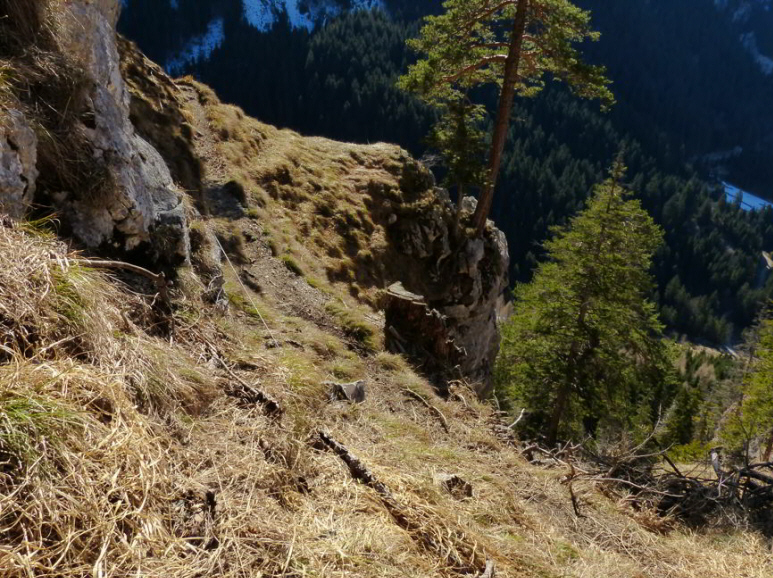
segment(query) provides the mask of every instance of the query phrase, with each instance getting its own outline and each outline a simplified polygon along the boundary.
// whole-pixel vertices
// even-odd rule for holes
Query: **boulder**
[[[363,403],[366,398],[365,380],[359,380],[351,383],[345,383],[325,382],[324,385],[330,387],[329,399],[331,402],[338,401],[345,401],[355,403]]]

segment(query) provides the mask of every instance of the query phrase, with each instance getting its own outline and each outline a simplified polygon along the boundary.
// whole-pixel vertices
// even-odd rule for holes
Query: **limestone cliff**
[[[4,34],[16,41],[0,48],[0,58],[20,72],[18,82],[11,76],[4,94],[0,137],[0,199],[10,212],[19,217],[33,201],[38,171],[35,167],[38,142],[46,141],[45,186],[37,187],[38,202],[52,206],[80,242],[89,247],[112,245],[124,251],[140,249],[159,262],[179,264],[188,258],[188,245],[182,193],[174,184],[167,168],[158,152],[136,133],[129,119],[129,96],[120,72],[115,27],[120,8],[120,0],[80,0],[51,4],[37,0],[26,4],[11,3],[1,25]],[[50,84],[52,94],[27,91],[37,84]],[[42,106],[54,112],[53,119],[39,112]],[[75,172],[69,180],[50,173]],[[33,29],[24,33],[30,22]]]

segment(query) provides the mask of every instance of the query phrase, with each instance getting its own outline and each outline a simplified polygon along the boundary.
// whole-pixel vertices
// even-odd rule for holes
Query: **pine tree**
[[[631,200],[622,184],[625,169],[618,160],[609,179],[596,187],[586,209],[573,219],[567,229],[556,231],[555,238],[545,244],[549,260],[539,266],[532,282],[516,288],[515,312],[503,329],[503,345],[496,369],[499,391],[528,411],[527,426],[545,433],[548,444],[554,444],[559,435],[577,434],[582,429],[613,428],[620,431],[651,423],[658,403],[671,388],[673,368],[669,345],[662,338],[662,327],[657,317],[655,305],[646,299],[654,284],[649,272],[653,254],[662,240],[662,232],[636,200]]]
[[[441,108],[462,100],[468,91],[482,85],[495,84],[500,86],[497,112],[489,155],[488,172],[473,220],[477,233],[482,234],[490,211],[511,117],[515,94],[534,95],[543,87],[545,74],[567,82],[574,91],[583,97],[600,98],[610,105],[613,100],[603,68],[583,63],[574,45],[586,39],[597,39],[599,35],[590,29],[590,14],[566,0],[445,0],[442,15],[428,17],[419,37],[409,44],[425,58],[410,67],[408,73],[400,79],[399,86],[417,94],[425,101]]]

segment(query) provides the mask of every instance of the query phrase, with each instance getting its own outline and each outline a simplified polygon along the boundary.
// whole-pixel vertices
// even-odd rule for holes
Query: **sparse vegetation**
[[[260,209],[254,208],[250,208],[245,211],[245,216],[250,219],[258,221],[262,219],[263,215]]]
[[[296,275],[301,277],[305,275],[301,267],[293,257],[289,255],[283,255],[281,259],[284,264],[287,268],[289,270]]]
[[[340,324],[345,334],[355,340],[369,351],[375,351],[377,346],[376,341],[376,332],[372,324],[365,320],[361,313],[353,308],[349,308],[336,301],[330,301],[325,307],[328,313],[334,316]]]
[[[381,369],[392,372],[407,370],[407,363],[401,356],[387,352],[381,352],[376,355],[375,360]]]

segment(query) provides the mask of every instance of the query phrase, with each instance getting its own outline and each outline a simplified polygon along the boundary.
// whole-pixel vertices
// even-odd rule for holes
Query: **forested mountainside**
[[[539,98],[518,102],[493,217],[510,239],[513,280],[527,280],[543,254],[539,244],[583,205],[592,183],[599,182],[616,152],[625,147],[631,185],[667,233],[667,243],[655,262],[661,316],[673,331],[717,343],[727,343],[749,324],[772,289],[760,267],[762,250],[773,248],[773,217],[767,210],[750,213],[726,203],[718,181],[722,178],[765,196],[773,186],[773,117],[768,106],[773,98],[773,78],[763,65],[773,39],[768,2],[656,1],[652,2],[583,0],[580,5],[593,11],[594,25],[602,32],[601,42],[585,47],[590,59],[608,66],[618,104],[610,114],[601,113],[596,105],[579,102],[561,88],[550,84]],[[396,142],[417,154],[425,153],[424,139],[433,113],[393,86],[396,77],[414,57],[405,47],[405,39],[417,33],[419,17],[440,9],[440,0],[420,3],[391,0],[378,4],[376,11],[348,10],[363,3],[329,2],[310,3],[324,17],[310,25],[282,3],[271,4],[272,26],[256,27],[246,15],[251,3],[233,0],[225,2],[128,0],[119,28],[154,58],[178,74],[190,73],[215,87],[227,101],[238,103],[257,118],[301,131],[354,142]]]

